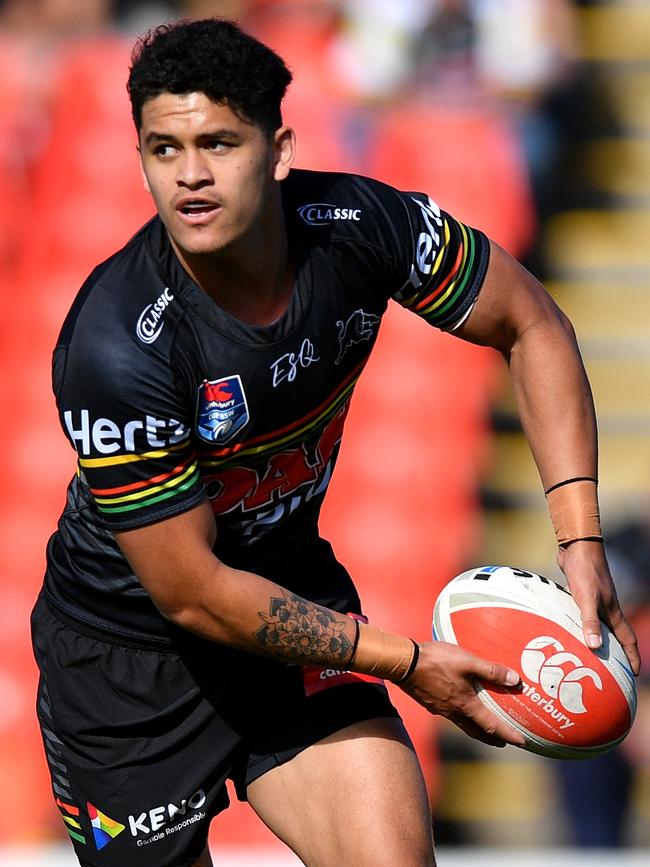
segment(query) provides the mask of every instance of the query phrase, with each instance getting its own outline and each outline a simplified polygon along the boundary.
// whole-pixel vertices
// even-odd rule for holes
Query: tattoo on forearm
[[[339,621],[327,610],[288,591],[282,591],[282,598],[272,597],[269,613],[257,612],[264,625],[255,632],[256,639],[264,649],[287,661],[308,665],[323,665],[344,664],[349,661],[353,645],[345,631],[350,629],[349,618],[342,616]]]

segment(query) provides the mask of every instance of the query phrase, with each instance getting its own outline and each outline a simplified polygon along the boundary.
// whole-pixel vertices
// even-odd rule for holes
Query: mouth
[[[220,211],[221,206],[212,200],[196,197],[187,197],[176,203],[175,208],[183,221],[192,225],[203,224],[207,222]]]

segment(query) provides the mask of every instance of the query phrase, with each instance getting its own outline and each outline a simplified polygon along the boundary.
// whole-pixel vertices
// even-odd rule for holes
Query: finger
[[[524,746],[525,742],[523,735],[511,726],[501,719],[489,709],[477,698],[466,710],[466,716],[482,730],[484,734],[490,737],[495,738],[520,747]]]
[[[479,726],[471,720],[465,718],[453,719],[451,720],[465,733],[471,737],[488,745],[502,748],[507,745],[505,740],[495,735],[490,735]]]
[[[484,660],[478,657],[474,657],[472,661],[472,669],[470,673],[479,677],[480,679],[499,686],[514,687],[520,683],[520,676],[518,672],[500,664]]]
[[[596,597],[586,599],[584,598],[576,600],[580,610],[583,633],[586,645],[590,648],[595,650],[602,646],[602,638],[601,623],[598,612]]]
[[[641,662],[636,636],[633,630],[627,621],[621,609],[617,607],[616,611],[606,618],[607,624],[610,628],[621,645],[627,657],[633,672],[637,676],[640,674]]]

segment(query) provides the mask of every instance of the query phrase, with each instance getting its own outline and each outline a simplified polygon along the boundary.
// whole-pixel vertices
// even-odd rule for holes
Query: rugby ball
[[[621,645],[606,626],[602,624],[603,646],[594,652],[584,642],[578,606],[566,588],[531,571],[504,566],[485,566],[464,572],[446,585],[435,603],[433,621],[433,638],[456,644],[488,660],[498,662],[519,672],[522,682],[518,692],[480,682],[475,684],[478,696],[488,708],[523,734],[526,741],[525,749],[549,757],[571,759],[594,757],[610,750],[625,738],[634,720],[637,703],[635,678]]]

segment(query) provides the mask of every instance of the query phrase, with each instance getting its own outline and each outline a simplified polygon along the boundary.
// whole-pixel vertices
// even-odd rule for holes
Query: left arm
[[[455,334],[470,342],[493,347],[501,352],[509,366],[520,419],[546,491],[564,480],[586,477],[596,479],[598,468],[597,426],[591,391],[571,324],[541,284],[509,254],[492,242],[490,262],[482,288],[472,313]],[[612,630],[625,650],[635,673],[639,671],[640,661],[635,637],[620,608],[601,541],[581,540],[560,543],[558,563],[566,575],[570,589],[580,608],[585,638],[589,647],[596,648],[602,644],[599,615]]]

